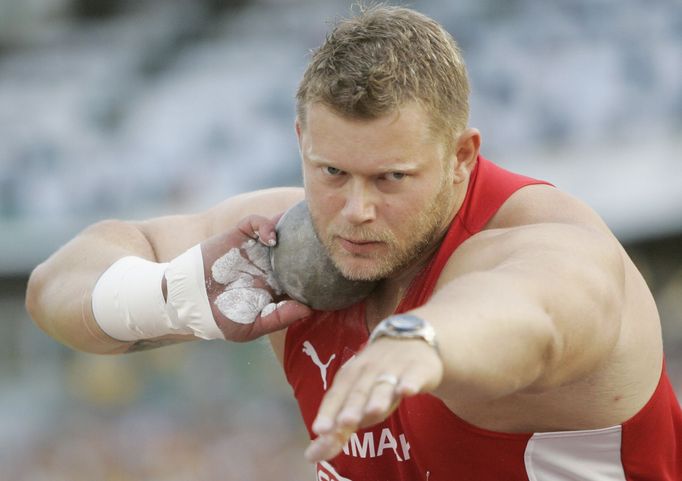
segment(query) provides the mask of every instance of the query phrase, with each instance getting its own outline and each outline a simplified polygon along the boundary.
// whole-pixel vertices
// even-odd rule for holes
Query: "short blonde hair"
[[[422,14],[404,7],[377,5],[369,7],[361,7],[358,15],[339,21],[319,48],[315,50],[297,91],[297,115],[300,123],[305,126],[307,106],[319,102],[341,114],[353,118],[371,119],[394,112],[407,102],[417,101],[431,118],[433,133],[454,136],[467,127],[469,112],[469,84],[465,65],[455,40],[438,23]]]

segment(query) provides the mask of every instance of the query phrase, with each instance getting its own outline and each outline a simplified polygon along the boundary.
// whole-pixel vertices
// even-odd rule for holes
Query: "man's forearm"
[[[134,343],[116,340],[107,335],[95,321],[91,308],[92,291],[100,275],[119,258],[128,255],[134,255],[154,260],[154,252],[144,235],[134,225],[117,221],[105,221],[89,227],[34,270],[29,279],[26,298],[26,307],[38,326],[55,339],[75,349],[96,353],[122,353],[134,348]]]
[[[268,248],[276,238],[274,220],[259,216],[246,216],[234,227],[210,236],[212,217],[192,216],[160,218],[152,223],[157,229],[157,235],[145,234],[144,227],[112,220],[90,227],[32,272],[27,292],[27,308],[39,326],[57,340],[76,349],[96,353],[119,353],[153,348],[173,342],[197,339],[220,339],[245,342],[281,329],[310,313],[309,308],[295,301],[283,299],[276,286],[269,261]],[[183,235],[173,235],[180,229]],[[163,291],[164,278],[167,289]]]

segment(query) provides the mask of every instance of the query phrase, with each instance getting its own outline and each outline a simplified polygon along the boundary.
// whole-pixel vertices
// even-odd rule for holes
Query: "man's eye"
[[[405,178],[406,174],[402,172],[390,172],[385,175],[385,179],[392,181],[399,181]]]
[[[328,175],[333,176],[337,176],[343,173],[344,172],[339,169],[334,167],[329,166],[323,167],[323,172]]]

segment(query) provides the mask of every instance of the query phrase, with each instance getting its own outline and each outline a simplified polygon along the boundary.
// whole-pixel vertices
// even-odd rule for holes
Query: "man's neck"
[[[366,301],[366,317],[367,327],[370,332],[382,319],[392,314],[398,306],[414,280],[428,265],[433,257],[440,247],[451,223],[448,223],[441,231],[434,242],[429,245],[427,249],[423,250],[417,258],[394,274],[380,281],[375,289]]]
[[[414,279],[424,270],[440,247],[452,223],[464,202],[468,188],[469,180],[459,189],[453,200],[450,214],[441,227],[434,241],[411,262],[390,276],[380,281],[374,291],[366,301],[366,308],[367,326],[370,331],[382,319],[393,313],[407,292]]]

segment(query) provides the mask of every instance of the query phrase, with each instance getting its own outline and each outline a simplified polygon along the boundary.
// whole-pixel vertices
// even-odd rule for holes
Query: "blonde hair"
[[[417,101],[431,118],[431,128],[434,133],[453,136],[467,127],[469,112],[469,85],[465,65],[455,40],[438,23],[422,14],[407,8],[382,5],[361,8],[358,15],[339,21],[319,48],[315,50],[297,91],[297,115],[300,123],[305,126],[307,106],[319,102],[341,114],[351,118],[372,119],[394,112],[407,102]]]

